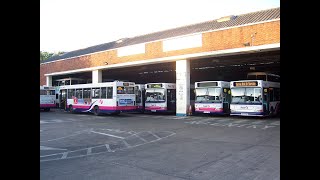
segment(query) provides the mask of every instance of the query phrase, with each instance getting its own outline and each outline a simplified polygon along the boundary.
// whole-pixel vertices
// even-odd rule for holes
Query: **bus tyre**
[[[69,111],[72,113],[74,113],[74,110],[72,105],[69,105]]]
[[[274,109],[275,108],[271,107],[270,114],[271,116],[274,115]]]
[[[50,110],[50,108],[45,108],[44,110],[45,112],[49,112]]]
[[[99,116],[100,115],[100,111],[98,106],[95,106],[94,109],[94,115]]]

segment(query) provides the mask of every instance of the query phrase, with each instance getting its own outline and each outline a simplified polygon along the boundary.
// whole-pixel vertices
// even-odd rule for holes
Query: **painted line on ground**
[[[58,138],[48,140],[40,141],[41,142],[46,142],[58,140],[73,136],[81,134],[87,131],[90,131],[92,129],[86,129],[88,130],[84,130],[78,131],[73,134],[66,136],[65,136]]]
[[[92,148],[88,148],[87,151],[87,155],[90,155],[92,152]]]
[[[67,157],[68,153],[69,152],[64,152],[61,158],[61,159],[65,159]]]
[[[40,150],[68,150],[66,149],[56,148],[44,146],[40,146]]]
[[[40,156],[40,162],[55,161],[55,160],[70,159],[94,155],[105,153],[105,151],[101,152],[93,153],[85,155],[81,155],[69,157],[67,157],[68,153],[77,152],[82,151],[84,149],[79,149],[77,150],[64,152],[62,153],[57,153],[46,155]],[[133,145],[132,146],[128,144],[125,140],[121,140],[126,146],[126,148],[121,148],[116,150],[121,150],[121,151],[126,149],[130,149],[136,147],[146,144],[156,142],[162,139],[168,138],[169,137],[175,135],[176,133],[169,131],[160,131],[163,132],[167,132],[170,134],[161,138],[150,141],[144,143]],[[103,144],[105,145],[94,146],[89,148],[92,148],[93,148],[105,146],[107,148],[108,152],[116,152],[110,148],[109,144]],[[55,156],[56,155],[62,155],[62,157],[61,158],[45,159],[41,160],[41,158],[46,158],[51,156]],[[88,148],[84,148],[87,149],[89,149]]]
[[[136,134],[132,134],[137,137],[141,140],[145,142],[148,142],[146,140]]]
[[[91,132],[99,134],[113,137],[117,138],[124,139],[124,137],[122,137],[114,135],[104,133],[93,131],[91,131]]]
[[[111,150],[109,144],[105,144],[106,148],[107,148],[108,152],[115,152]]]
[[[149,133],[158,139],[162,139],[160,137],[150,131],[148,131]]]

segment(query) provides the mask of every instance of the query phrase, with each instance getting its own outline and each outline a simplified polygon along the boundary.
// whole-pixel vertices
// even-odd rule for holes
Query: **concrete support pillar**
[[[176,61],[176,116],[187,116],[188,114],[188,110],[190,103],[190,61],[188,60],[178,60],[180,61]]]
[[[46,86],[52,86],[52,76],[46,76]]]
[[[100,70],[93,70],[92,73],[92,83],[101,83],[102,81],[102,71]]]

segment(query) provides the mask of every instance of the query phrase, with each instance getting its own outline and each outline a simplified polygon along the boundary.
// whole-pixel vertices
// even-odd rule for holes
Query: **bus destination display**
[[[243,82],[234,82],[234,85],[235,87],[240,86],[257,86],[258,84],[258,82],[256,81],[245,81]]]

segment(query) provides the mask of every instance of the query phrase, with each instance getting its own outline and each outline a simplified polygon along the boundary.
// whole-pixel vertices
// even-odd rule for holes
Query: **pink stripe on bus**
[[[102,110],[133,110],[137,108],[136,106],[99,106],[99,109]],[[84,106],[80,105],[73,105],[73,108],[80,109],[89,109],[90,107],[91,106],[83,105]]]
[[[42,108],[49,107],[56,107],[56,104],[40,104],[41,109]]]
[[[145,107],[146,110],[167,110],[167,108],[166,107],[152,106],[148,106],[150,107]]]
[[[217,112],[221,112],[224,110],[221,108],[195,108],[195,110],[204,111]]]
[[[99,109],[104,110],[132,110],[137,109],[137,106],[99,106]]]

